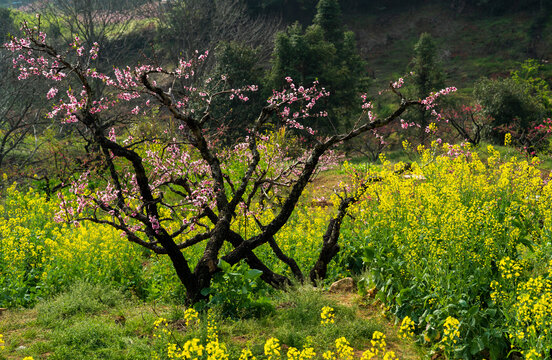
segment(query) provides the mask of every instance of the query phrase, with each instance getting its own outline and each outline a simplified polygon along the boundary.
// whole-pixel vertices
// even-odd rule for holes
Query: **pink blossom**
[[[56,96],[57,92],[58,94],[58,89],[53,87],[47,92],[47,99],[51,99]]]

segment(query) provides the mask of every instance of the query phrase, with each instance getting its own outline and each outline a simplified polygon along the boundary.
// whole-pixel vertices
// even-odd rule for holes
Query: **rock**
[[[329,291],[330,293],[345,292],[352,292],[354,289],[354,282],[352,278],[350,277],[346,277],[348,278],[341,279],[333,283],[330,287]]]

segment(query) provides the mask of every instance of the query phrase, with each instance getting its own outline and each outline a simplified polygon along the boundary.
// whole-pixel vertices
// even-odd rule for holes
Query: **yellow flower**
[[[459,328],[460,324],[459,320],[450,316],[445,320],[444,327],[443,337],[441,341],[447,346],[451,346],[454,344],[456,344],[460,336]]]
[[[199,316],[198,312],[194,309],[192,308],[188,308],[184,313],[184,318],[186,325],[186,326],[190,326],[190,324],[199,324],[200,320],[199,321]]]
[[[321,323],[322,325],[326,325],[335,323],[335,316],[333,307],[325,306],[322,309],[320,316],[321,316]]]
[[[414,334],[415,326],[414,321],[408,316],[406,316],[403,320],[400,327],[399,332],[399,336],[406,339],[410,339],[412,338]]]
[[[504,141],[504,145],[506,146],[510,146],[512,142],[512,137],[510,133],[506,133],[505,136]]]
[[[240,360],[256,360],[256,357],[254,356],[249,348],[246,348],[242,349],[239,359]]]
[[[346,360],[352,360],[354,355],[354,351],[345,337],[341,337],[341,338],[336,339],[335,343],[336,349],[336,354],[338,355],[339,359]]]
[[[264,351],[265,355],[267,355],[269,360],[270,360],[274,357],[280,357],[280,347],[279,340],[273,337],[270,337],[265,343],[264,347]]]
[[[288,350],[287,355],[287,359],[290,360],[299,360],[300,355],[300,351],[296,348],[294,347],[290,347]]]

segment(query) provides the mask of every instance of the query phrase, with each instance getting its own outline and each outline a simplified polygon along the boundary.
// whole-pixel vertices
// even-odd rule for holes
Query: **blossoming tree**
[[[247,102],[247,93],[258,90],[254,84],[241,89],[227,88],[225,78],[200,80],[194,78],[194,68],[206,59],[207,53],[198,54],[191,60],[182,59],[172,68],[150,65],[114,69],[112,75],[100,73],[90,66],[98,56],[98,43],[87,49],[76,35],[69,49],[60,51],[48,43],[38,18],[36,27],[23,23],[24,37],[14,38],[4,46],[14,53],[14,65],[20,70],[20,78],[36,77],[54,83],[46,96],[55,101],[48,116],[77,127],[88,143],[89,160],[85,162],[84,170],[70,183],[71,194],[61,195],[61,208],[56,220],[73,222],[88,221],[110,225],[120,230],[127,239],[156,253],[168,255],[180,280],[187,291],[187,301],[192,303],[202,298],[201,290],[208,287],[221,259],[232,265],[244,261],[252,268],[262,271],[262,279],[274,287],[282,287],[290,282],[289,278],[273,271],[253,251],[262,246],[269,246],[277,258],[288,266],[292,274],[301,281],[305,278],[296,261],[284,253],[274,237],[288,221],[308,183],[319,170],[336,160],[333,148],[362,134],[384,126],[397,119],[410,107],[424,107],[431,111],[438,97],[455,89],[448,88],[425,99],[407,100],[400,94],[400,81],[389,86],[401,101],[393,113],[381,119],[371,112],[371,104],[363,96],[362,115],[348,132],[325,138],[316,137],[316,132],[302,124],[302,120],[315,116],[325,116],[324,111],[316,110],[318,100],[330,95],[316,83],[309,87],[298,86],[288,77],[286,89],[273,92],[245,138],[230,146],[221,146],[216,142],[218,129],[212,125],[211,103],[216,96]],[[338,238],[341,224],[349,206],[358,199],[361,188],[348,197],[344,197],[322,238],[319,256],[309,273],[310,280],[325,278],[327,266],[339,250]],[[305,140],[295,144],[295,152],[288,151],[284,143],[276,138],[283,133],[271,133],[267,130],[276,123],[301,136]],[[238,232],[232,224],[246,215],[256,224],[256,230],[250,234]],[[138,125],[154,117],[161,126],[156,134],[141,134]],[[94,92],[94,82],[102,82],[110,89],[99,95]],[[189,251],[191,247],[201,248],[201,256],[193,261]],[[271,202],[276,194],[281,199]]]

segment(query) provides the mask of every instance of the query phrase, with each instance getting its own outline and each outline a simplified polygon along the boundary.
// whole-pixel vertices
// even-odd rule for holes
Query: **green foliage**
[[[343,40],[343,24],[341,16],[341,9],[338,0],[320,0],[317,5],[317,12],[313,21],[313,23],[321,27],[324,35],[325,40],[337,45],[341,44]]]
[[[3,43],[8,40],[8,34],[13,33],[16,28],[12,16],[12,11],[9,9],[0,7],[0,42]]]
[[[444,84],[444,73],[438,61],[438,48],[432,36],[428,33],[422,33],[419,38],[418,42],[414,46],[414,56],[411,65],[411,69],[414,73],[413,78],[415,89],[415,94],[417,98],[425,98],[433,91],[439,90]]]
[[[494,119],[492,123],[493,128],[491,135],[494,142],[499,143],[503,142],[503,136],[504,130],[500,131],[499,127],[507,127],[515,124],[523,131],[528,131],[535,122],[542,119],[545,113],[545,108],[536,96],[532,95],[533,90],[530,84],[525,81],[519,81],[519,77],[492,80],[490,79],[481,79],[475,84],[474,91],[474,96],[479,103],[484,107],[486,113]]]
[[[230,42],[220,42],[215,49],[216,65],[212,76],[217,82],[224,77],[231,88],[238,89],[250,85],[258,85],[260,91],[249,93],[249,100],[245,103],[237,98],[232,101],[229,109],[227,99],[215,98],[211,104],[213,117],[219,120],[220,125],[223,125],[226,129],[224,136],[228,139],[234,139],[241,136],[244,137],[247,135],[246,129],[255,121],[262,108],[266,104],[265,97],[267,90],[262,87],[264,71],[261,65],[259,49],[237,42],[234,41]]]
[[[534,59],[529,59],[520,64],[520,69],[513,70],[511,73],[511,78],[518,83],[526,86],[525,91],[528,95],[533,97],[545,108],[549,111],[552,110],[552,92],[548,83],[545,79],[542,78],[542,72],[543,64]]]
[[[354,115],[359,113],[360,108],[358,94],[365,89],[367,80],[364,61],[359,56],[353,32],[342,32],[342,24],[338,13],[330,15],[330,10],[338,6],[337,1],[320,1],[318,11],[314,23],[303,31],[302,26],[296,23],[288,27],[286,31],[277,33],[275,41],[273,56],[273,65],[268,77],[268,86],[274,88],[281,88],[285,82],[285,78],[289,76],[297,83],[307,85],[316,80],[333,95],[326,100],[326,108],[329,114],[329,119],[317,120],[318,123],[306,124],[327,134],[342,128]]]
[[[206,306],[211,307],[218,307],[224,316],[229,317],[240,318],[259,317],[274,311],[274,307],[266,296],[269,292],[266,283],[260,279],[262,272],[254,269],[250,269],[246,264],[240,263],[233,266],[221,260],[218,267],[223,271],[216,274],[211,284],[211,287],[203,290],[201,294],[210,295],[210,299]]]
[[[413,49],[414,53],[410,66],[410,71],[413,72],[412,79],[412,84],[408,91],[413,98],[423,99],[429,96],[431,92],[437,91],[444,87],[444,74],[438,59],[438,48],[432,36],[428,33],[422,33],[419,38]],[[420,109],[413,112],[412,119],[422,126],[419,130],[419,136],[421,144],[425,141],[426,133],[426,128],[429,122],[430,113],[427,111]]]
[[[247,45],[232,41],[230,42],[220,42],[215,50],[215,54],[217,62],[215,69],[215,75],[226,75],[228,78],[228,83],[233,88],[239,88],[246,85],[258,84],[262,78],[263,70],[260,64],[259,50]]]

